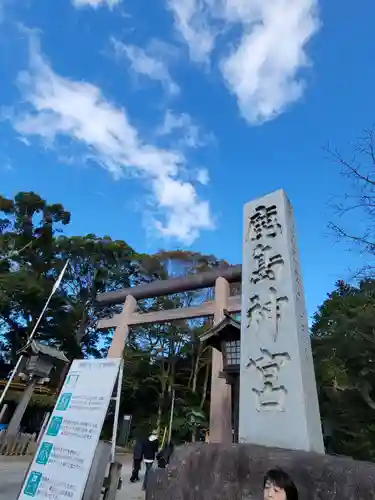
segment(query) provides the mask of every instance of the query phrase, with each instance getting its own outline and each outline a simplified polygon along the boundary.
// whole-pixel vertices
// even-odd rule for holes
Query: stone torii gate
[[[214,324],[220,323],[224,317],[224,311],[236,313],[241,311],[241,295],[230,296],[230,283],[235,283],[241,281],[241,266],[234,266],[226,269],[210,271],[191,276],[166,280],[160,280],[115,292],[111,292],[98,295],[97,300],[98,305],[106,305],[123,303],[122,312],[110,318],[103,319],[98,322],[97,328],[101,330],[115,328],[108,356],[114,358],[122,357],[125,344],[131,327],[139,325],[162,323],[178,320],[214,316]],[[212,350],[212,360],[210,416],[210,441],[220,443],[232,443],[231,402],[231,388],[220,375],[223,369],[223,360],[222,353],[216,349]],[[144,313],[137,312],[137,300],[161,296],[179,292],[190,291],[206,288],[213,286],[215,290],[214,300],[205,302],[197,306]]]

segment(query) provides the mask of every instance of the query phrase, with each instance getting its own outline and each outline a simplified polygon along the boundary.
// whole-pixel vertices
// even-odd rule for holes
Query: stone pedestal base
[[[263,477],[269,469],[280,467],[292,477],[299,491],[299,499],[306,500],[373,500],[375,496],[375,464],[355,461],[349,458],[325,455],[315,453],[278,449],[245,444],[231,445],[220,445],[204,443],[177,448],[168,470],[157,469],[150,479],[146,500],[168,500],[173,499],[196,500],[246,500],[263,498]]]

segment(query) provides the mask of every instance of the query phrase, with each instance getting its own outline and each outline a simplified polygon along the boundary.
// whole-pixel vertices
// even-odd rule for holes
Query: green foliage
[[[62,285],[52,298],[50,305],[39,327],[38,337],[60,347],[67,352],[71,359],[87,354],[99,356],[102,343],[101,335],[96,332],[95,325],[98,317],[94,307],[94,300],[97,293],[109,290],[125,287],[142,279],[139,256],[123,241],[114,241],[109,237],[99,238],[92,234],[84,236],[68,237],[61,235],[62,227],[70,223],[70,215],[61,204],[48,204],[34,193],[20,193],[12,200],[0,197],[0,324],[4,350],[11,360],[15,359],[17,350],[23,346],[52,289],[54,283],[68,259],[69,263]]]
[[[375,411],[374,391],[375,385],[375,329],[374,325],[375,303],[375,280],[362,280],[358,287],[346,285],[342,282],[338,282],[335,290],[331,293],[315,315],[312,327],[312,336],[316,371],[322,415],[333,427],[334,448],[336,452],[350,455],[356,458],[375,460],[375,427],[374,423]]]
[[[132,249],[123,241],[114,241],[109,237],[99,238],[92,234],[81,237],[62,237],[56,238],[55,245],[57,253],[63,262],[69,260],[69,264],[60,293],[60,295],[64,302],[64,307],[60,310],[61,314],[55,328],[56,335],[60,340],[60,344],[71,353],[74,358],[83,354],[97,356],[101,355],[99,346],[104,334],[99,334],[95,327],[98,317],[94,305],[96,294],[125,287],[138,280],[139,258]]]
[[[208,424],[207,417],[204,411],[198,407],[182,406],[181,410],[176,412],[176,415],[173,422],[173,429],[181,435],[196,436],[197,430],[202,429],[208,428]]]
[[[53,286],[54,270],[59,268],[59,261],[54,244],[56,236],[70,220],[70,215],[61,204],[47,204],[38,194],[21,192],[12,201],[0,196],[0,326],[5,347],[9,354],[10,359],[14,360],[16,356],[16,351],[23,345]],[[40,333],[43,337],[49,328],[48,322],[53,320],[54,313],[58,302],[58,298],[51,301],[51,314],[46,314],[45,319],[40,327]]]

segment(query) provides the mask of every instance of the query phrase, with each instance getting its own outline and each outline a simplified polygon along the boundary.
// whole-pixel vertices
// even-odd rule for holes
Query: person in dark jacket
[[[143,490],[146,490],[147,486],[148,479],[149,473],[152,468],[156,455],[158,451],[158,436],[154,430],[148,439],[144,441],[143,448],[143,458],[146,468],[144,478],[143,486]]]
[[[167,464],[168,464],[173,452],[174,448],[174,446],[172,442],[170,442],[158,453],[156,457],[158,461],[158,467],[161,468],[165,468]]]
[[[132,474],[130,480],[133,483],[139,481],[139,472],[141,468],[141,464],[143,457],[143,442],[141,439],[137,439],[137,440],[134,447],[133,454],[133,467]]]

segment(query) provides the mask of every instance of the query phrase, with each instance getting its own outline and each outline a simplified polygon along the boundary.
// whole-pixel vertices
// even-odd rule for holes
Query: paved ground
[[[129,480],[132,470],[132,461],[131,457],[127,457],[121,460],[122,464],[122,474],[123,482],[121,490],[119,490],[115,500],[143,500],[145,496],[142,490],[142,484],[143,476],[142,472],[144,469],[144,465],[142,465],[142,470],[140,476],[141,481],[138,483],[130,483]]]
[[[0,462],[0,500],[16,500],[21,487],[28,464],[29,463],[20,458],[9,458],[1,457]],[[117,495],[116,500],[140,500],[144,499],[144,494],[141,489],[142,482],[133,484],[129,483],[129,479],[131,472],[131,462],[127,457],[122,460],[123,464],[122,470],[123,484],[122,488]]]
[[[22,484],[23,479],[28,466],[28,462],[13,459],[9,458],[6,462],[3,457],[0,462],[0,500],[16,500],[20,489]]]

